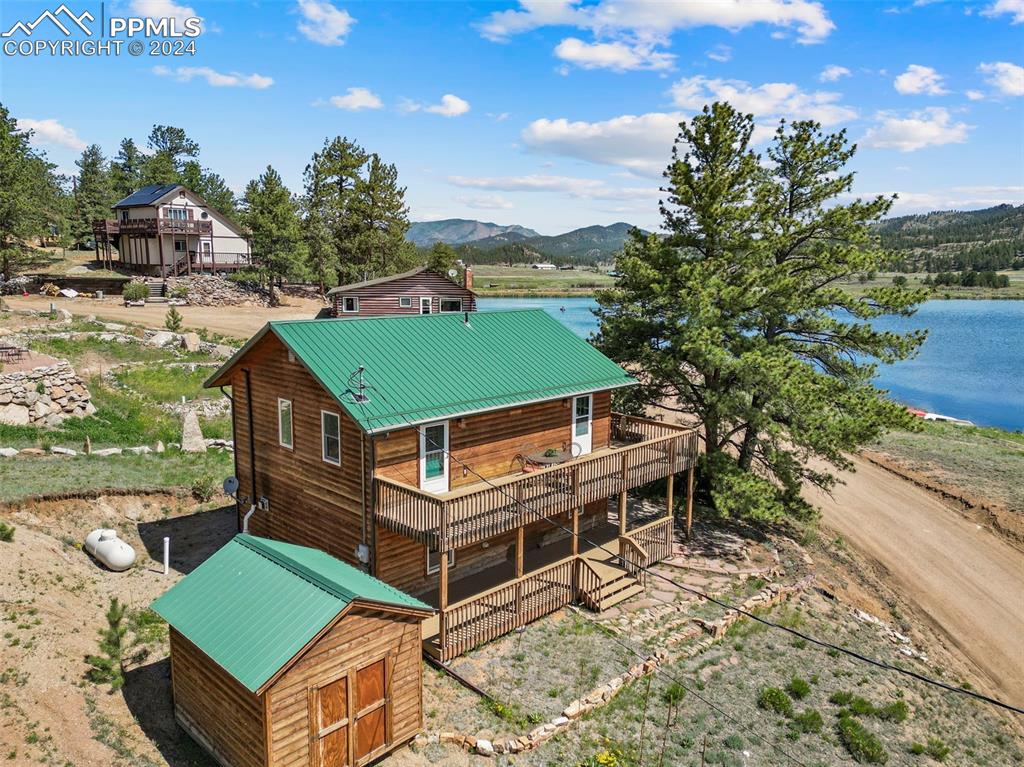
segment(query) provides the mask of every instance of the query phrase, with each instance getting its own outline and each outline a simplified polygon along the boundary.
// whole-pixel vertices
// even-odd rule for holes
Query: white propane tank
[[[111,529],[96,529],[88,534],[84,542],[84,550],[112,570],[121,571],[128,569],[134,564],[136,557],[134,549],[127,543],[119,538],[115,530]]]

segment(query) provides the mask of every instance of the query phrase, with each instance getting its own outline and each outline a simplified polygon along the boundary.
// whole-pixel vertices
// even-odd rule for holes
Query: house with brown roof
[[[423,266],[403,273],[336,287],[327,292],[331,302],[331,317],[362,317],[392,315],[407,315],[476,311],[476,296],[472,289],[473,270],[467,266],[461,283],[448,276],[439,274]]]

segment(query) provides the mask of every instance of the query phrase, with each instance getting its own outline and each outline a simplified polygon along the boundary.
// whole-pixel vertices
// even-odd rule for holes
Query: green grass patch
[[[214,369],[202,367],[191,370],[185,367],[154,366],[145,368],[134,368],[121,371],[115,374],[115,378],[121,383],[142,395],[154,401],[164,403],[180,402],[183,397],[187,400],[192,400],[202,396],[213,397],[221,397],[217,390],[205,390],[202,385]]]
[[[15,534],[15,527],[1,520],[0,521],[0,541],[5,542],[13,542]]]
[[[791,700],[783,690],[773,687],[764,688],[758,693],[757,702],[758,707],[788,717],[793,716],[793,708]]]
[[[951,752],[951,748],[947,745],[939,738],[931,736],[925,744],[916,742],[911,745],[909,751],[915,755],[926,755],[938,762],[944,762]]]
[[[795,700],[801,700],[811,693],[811,686],[807,681],[797,676],[793,676],[785,689],[789,696]]]
[[[73,492],[112,487],[132,489],[153,488],[191,488],[196,477],[203,475],[223,477],[233,473],[233,457],[229,452],[213,451],[202,454],[189,454],[171,451],[163,454],[109,456],[105,457],[87,456],[5,459],[0,461],[0,501],[14,501],[29,495]]]

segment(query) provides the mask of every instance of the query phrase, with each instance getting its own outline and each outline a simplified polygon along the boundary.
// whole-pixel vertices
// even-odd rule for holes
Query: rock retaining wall
[[[239,283],[219,276],[203,275],[195,275],[190,277],[169,278],[167,281],[168,295],[174,295],[174,287],[181,286],[188,288],[187,303],[191,305],[208,306],[243,305],[248,306],[269,306],[269,297],[263,289],[249,283]]]
[[[88,389],[68,362],[63,361],[53,365],[25,371],[0,374],[0,423],[22,426],[56,426],[69,417],[84,417],[95,412]]]

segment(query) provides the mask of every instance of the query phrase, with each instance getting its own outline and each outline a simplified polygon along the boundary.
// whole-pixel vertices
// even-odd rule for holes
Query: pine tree
[[[754,121],[726,104],[716,103],[683,125],[666,173],[668,200],[661,205],[667,237],[635,233],[616,264],[621,275],[615,288],[599,293],[600,345],[611,357],[637,371],[641,382],[627,397],[626,407],[651,406],[692,419],[706,448],[700,464],[700,492],[722,514],[767,519],[808,512],[799,495],[804,481],[828,489],[837,481],[830,469],[849,467],[848,452],[878,437],[886,427],[911,427],[913,418],[871,384],[876,361],[891,362],[910,356],[924,340],[924,333],[900,334],[873,330],[869,320],[888,314],[911,315],[924,293],[894,284],[870,289],[855,297],[835,283],[885,267],[888,258],[869,228],[889,210],[893,200],[881,197],[844,203],[854,178],[843,169],[855,151],[842,132],[824,136],[816,122],[781,123],[765,163],[749,148]]]
[[[369,157],[366,175],[358,177],[354,192],[351,240],[348,244],[349,261],[340,265],[339,280],[354,281],[366,275],[382,276],[402,271],[410,267],[416,259],[414,246],[404,239],[409,226],[408,209],[404,201],[405,188],[398,185],[397,170],[393,164],[385,164],[376,153]]]
[[[278,302],[273,285],[280,279],[299,275],[304,268],[306,243],[303,236],[298,204],[284,184],[279,173],[268,165],[265,172],[247,185],[244,198],[243,224],[249,229],[252,257],[269,288],[272,306]]]
[[[124,622],[125,614],[125,607],[115,596],[110,602],[106,615],[107,627],[99,632],[100,639],[98,655],[88,655],[85,660],[90,667],[86,674],[88,679],[97,684],[110,684],[111,690],[118,690],[124,685],[123,666],[127,628]]]
[[[42,237],[49,233],[53,218],[58,215],[57,207],[62,193],[52,164],[47,161],[44,155],[35,151],[30,144],[31,131],[21,131],[7,109],[0,103],[0,276],[5,280],[10,279],[32,259],[32,252],[29,243],[31,238]]]
[[[79,169],[74,197],[75,207],[75,216],[73,224],[72,235],[75,242],[80,245],[92,236],[92,222],[97,219],[106,219],[110,214],[111,207],[116,200],[114,199],[106,160],[99,145],[94,143],[85,149],[76,164]]]
[[[438,274],[447,275],[450,270],[457,267],[458,254],[452,246],[443,242],[435,242],[428,252],[426,265],[428,269]]]
[[[118,153],[110,164],[110,174],[112,193],[116,201],[124,198],[141,187],[142,169],[145,159],[133,140],[129,138],[123,138],[120,144]]]
[[[152,153],[146,159],[142,166],[141,179],[143,185],[184,183],[182,179],[185,171],[186,163],[197,158],[200,152],[199,144],[188,137],[183,128],[155,124],[146,142]]]

